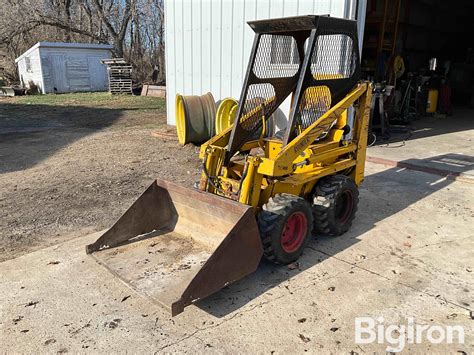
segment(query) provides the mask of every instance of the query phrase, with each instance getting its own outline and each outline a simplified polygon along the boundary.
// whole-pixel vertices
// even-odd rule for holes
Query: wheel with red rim
[[[285,223],[282,231],[281,240],[281,245],[285,252],[291,253],[297,250],[302,244],[304,240],[306,234],[307,228],[307,219],[305,213],[298,211],[291,214],[287,219]]]
[[[313,195],[313,205],[314,227],[316,234],[322,234],[336,236],[340,235],[348,231],[351,226],[356,214],[359,198],[359,194],[357,186],[353,180],[347,176],[338,174],[321,179],[316,185]]]
[[[264,254],[266,258],[277,263],[286,264],[296,261],[301,255],[306,245],[310,238],[313,222],[311,206],[306,200],[298,196],[287,194],[278,194],[273,197],[264,205],[262,210],[257,216],[260,233],[264,250]]]

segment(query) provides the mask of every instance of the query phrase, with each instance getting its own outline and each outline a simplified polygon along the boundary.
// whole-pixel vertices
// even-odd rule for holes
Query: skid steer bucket
[[[86,251],[119,278],[140,293],[146,295],[170,311],[173,316],[182,312],[186,306],[213,293],[255,271],[263,253],[262,247],[253,209],[246,205],[211,194],[192,189],[184,188],[166,181],[156,180],[125,213],[119,220],[94,243],[87,246]]]

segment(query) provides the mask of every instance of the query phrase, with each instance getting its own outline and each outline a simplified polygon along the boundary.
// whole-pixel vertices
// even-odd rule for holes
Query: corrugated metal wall
[[[22,83],[28,87],[31,82],[38,86],[39,90],[44,93],[44,87],[42,77],[42,71],[39,52],[39,49],[34,49],[28,56],[23,58],[17,63],[18,67],[19,75],[21,83]],[[27,65],[27,61],[29,61],[29,65]]]
[[[106,49],[63,48],[56,48],[40,47],[43,80],[44,84],[44,92],[49,93],[54,92],[54,87],[59,92],[103,91],[107,91],[108,83],[106,67],[99,60],[110,58],[112,53]]]
[[[198,95],[211,91],[216,100],[228,97],[239,98],[254,34],[246,22],[250,20],[312,14],[329,14],[336,17],[352,17],[355,12],[356,0],[221,0],[165,0],[166,62],[167,96],[167,119],[169,124],[175,124],[175,94]],[[288,103],[283,109],[284,113],[289,107]]]

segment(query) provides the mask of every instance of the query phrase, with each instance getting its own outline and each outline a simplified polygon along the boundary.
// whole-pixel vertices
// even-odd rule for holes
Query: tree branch
[[[97,10],[98,15],[102,22],[104,23],[108,30],[115,39],[117,37],[117,33],[116,31],[108,19],[105,15],[103,7],[99,0],[93,0],[93,3]]]

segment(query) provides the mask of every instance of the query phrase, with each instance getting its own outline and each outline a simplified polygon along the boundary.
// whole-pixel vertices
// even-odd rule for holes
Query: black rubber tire
[[[269,260],[279,264],[288,264],[297,260],[301,255],[311,236],[313,224],[313,217],[311,205],[308,201],[298,196],[284,193],[278,194],[273,197],[264,205],[262,210],[257,217],[258,224],[264,250],[264,256]],[[294,252],[288,252],[283,249],[281,238],[288,218],[296,212],[301,212],[305,215],[306,219],[307,230],[299,247]]]
[[[353,180],[347,176],[338,174],[321,179],[317,184],[313,196],[314,233],[319,234],[323,234],[333,236],[337,236],[341,235],[349,230],[355,217],[357,210],[359,199],[359,192],[357,186]]]

